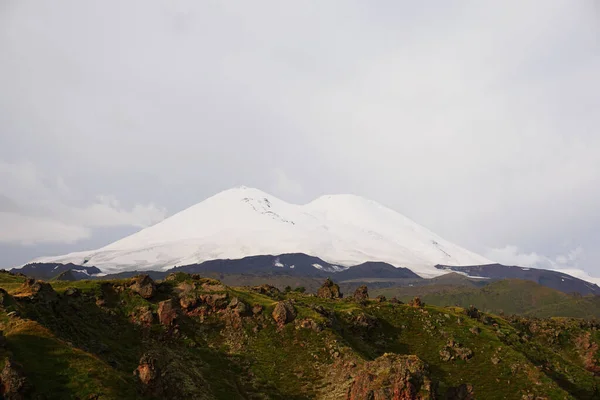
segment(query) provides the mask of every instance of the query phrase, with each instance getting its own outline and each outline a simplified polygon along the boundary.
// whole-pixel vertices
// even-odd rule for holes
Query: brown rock
[[[357,288],[354,294],[353,298],[358,301],[367,300],[369,299],[368,290],[367,286],[366,285],[362,285]]]
[[[342,297],[342,293],[340,291],[339,285],[335,284],[331,279],[327,278],[326,280],[319,289],[317,293],[317,297],[329,299],[337,299]]]
[[[168,299],[159,303],[158,308],[158,315],[159,321],[162,325],[167,326],[172,326],[177,318],[177,310],[174,302],[172,299]]]
[[[274,310],[272,314],[273,319],[276,321],[277,325],[281,328],[286,324],[291,322],[295,319],[297,314],[295,308],[289,299],[285,301],[281,301],[277,303]]]
[[[130,316],[133,323],[143,326],[149,326],[153,323],[154,319],[154,315],[149,307],[143,306],[144,307],[139,307],[132,312]]]
[[[27,380],[20,365],[19,365],[9,358],[5,359],[5,365],[0,375],[1,384],[0,385],[0,394],[2,394],[2,398],[6,400],[19,400],[28,398],[27,395],[29,387]]]
[[[420,308],[424,306],[424,304],[421,300],[420,297],[415,297],[407,304],[412,307]]]
[[[430,378],[427,365],[415,355],[400,355],[387,353],[382,356],[364,365],[356,375],[348,390],[346,400],[361,400],[365,399],[376,400],[427,400],[435,398],[434,387]]]
[[[140,362],[137,368],[133,373],[138,377],[142,384],[146,385],[150,385],[156,380],[159,375],[159,371],[157,367],[157,363],[156,359],[152,356],[147,353],[141,357]]]
[[[156,286],[153,280],[148,275],[144,274],[143,275],[139,275],[131,279],[129,286],[130,290],[138,294],[145,299],[149,299],[153,297],[156,292]]]

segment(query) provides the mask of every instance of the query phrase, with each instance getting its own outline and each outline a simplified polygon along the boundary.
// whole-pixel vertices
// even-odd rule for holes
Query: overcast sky
[[[232,186],[254,186],[290,202],[305,203],[322,194],[351,193],[370,198],[401,212],[449,240],[501,262],[538,267],[579,268],[600,277],[600,8],[594,0],[468,1],[253,1],[54,1],[0,0],[0,267],[10,267],[40,256],[100,247]]]

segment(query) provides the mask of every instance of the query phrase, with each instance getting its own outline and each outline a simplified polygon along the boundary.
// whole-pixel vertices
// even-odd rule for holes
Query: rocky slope
[[[50,284],[2,272],[0,276],[0,361],[0,391],[6,399],[353,399],[598,399],[600,324],[587,320],[563,319],[502,318],[470,308],[428,306],[416,298],[408,304],[384,297],[370,298],[367,286],[345,295],[335,283],[327,280],[317,295],[290,291],[284,293],[271,286],[229,287],[216,280],[183,273],[170,274],[164,281],[155,281],[146,276],[110,281],[55,281]]]

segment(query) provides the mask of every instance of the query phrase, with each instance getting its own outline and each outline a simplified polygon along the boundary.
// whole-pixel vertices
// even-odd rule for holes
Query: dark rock
[[[169,299],[164,301],[163,301],[158,304],[158,315],[159,321],[162,325],[167,326],[172,326],[177,318],[177,309],[173,300]]]
[[[478,309],[472,305],[470,305],[470,306],[466,311],[466,315],[474,319],[478,319],[482,316],[481,315]]]
[[[457,387],[453,387],[449,388],[444,399],[449,400],[475,400],[473,388],[471,384],[462,384]]]
[[[285,301],[281,301],[277,303],[274,310],[272,314],[273,319],[276,321],[277,325],[281,328],[286,324],[291,322],[295,319],[297,314],[295,308],[289,299]]]
[[[380,295],[376,297],[376,301],[380,303],[385,302],[387,300],[385,296],[381,295]]]
[[[347,392],[346,400],[427,400],[435,398],[435,388],[430,378],[427,364],[414,355],[400,355],[387,353],[373,361],[366,363],[357,373]]]
[[[0,387],[0,393],[2,394],[2,398],[6,400],[19,400],[28,398],[27,394],[29,390],[29,386],[23,370],[21,366],[9,358],[5,359],[5,365],[0,375],[1,384]]]
[[[360,301],[369,299],[368,290],[367,286],[366,285],[362,285],[357,288],[353,296],[354,299]]]
[[[129,286],[130,290],[138,294],[142,297],[146,299],[151,299],[156,292],[156,286],[154,282],[149,275],[143,274],[144,275],[139,275],[131,279]]]
[[[395,297],[392,297],[389,301],[390,303],[397,304],[403,304],[403,302],[397,299],[397,297],[393,296]]]
[[[342,297],[342,293],[340,291],[339,285],[335,284],[331,279],[327,278],[320,288],[319,288],[317,293],[317,297],[329,299],[337,299]]]

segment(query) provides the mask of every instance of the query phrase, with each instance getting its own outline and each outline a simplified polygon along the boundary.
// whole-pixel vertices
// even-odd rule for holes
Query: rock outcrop
[[[435,398],[435,389],[430,378],[427,365],[415,355],[400,355],[387,353],[373,361],[366,363],[355,376],[346,396],[346,400],[361,400],[365,399],[376,400],[429,400]]]
[[[408,305],[412,307],[419,308],[423,307],[424,305],[425,304],[421,301],[420,297],[415,297],[410,301],[409,301]]]
[[[20,298],[27,298],[30,300],[44,302],[44,303],[53,302],[57,300],[58,295],[49,283],[37,280],[30,278],[28,278],[17,291],[14,296]]]
[[[358,301],[368,300],[369,298],[368,289],[366,285],[362,285],[357,288],[354,293],[353,298]]]
[[[130,290],[138,294],[142,297],[146,299],[151,299],[156,292],[156,286],[154,282],[149,275],[143,274],[144,275],[139,275],[131,279],[129,287]]]
[[[339,285],[335,284],[331,279],[327,278],[326,280],[318,290],[317,297],[329,299],[337,299],[342,297],[342,293],[340,291]]]

